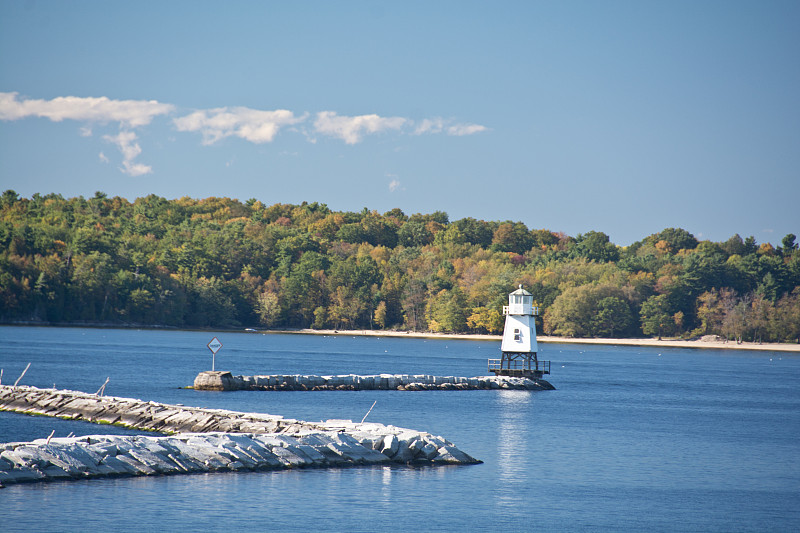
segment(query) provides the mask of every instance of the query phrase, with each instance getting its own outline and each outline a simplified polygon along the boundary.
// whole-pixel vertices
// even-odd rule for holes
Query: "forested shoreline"
[[[223,198],[169,200],[153,195],[131,201],[99,192],[90,198],[35,194],[27,199],[8,189],[0,199],[0,322],[15,322],[164,326],[194,328],[263,328],[374,329],[467,333],[499,333],[503,326],[502,308],[509,292],[522,283],[542,310],[540,328],[546,334],[570,337],[624,337],[663,336],[691,338],[712,333],[738,341],[797,342],[800,335],[800,252],[794,234],[785,235],[779,247],[735,235],[724,242],[700,241],[682,228],[668,228],[623,248],[611,243],[607,234],[597,231],[571,236],[510,221],[450,220],[446,212],[407,215],[397,208],[382,214],[373,211],[337,212],[320,203],[266,205],[254,198],[244,202]]]

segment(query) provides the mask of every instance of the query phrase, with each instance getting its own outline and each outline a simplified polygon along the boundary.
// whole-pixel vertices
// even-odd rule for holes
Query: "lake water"
[[[5,384],[14,383],[28,362],[33,363],[20,384],[96,392],[108,377],[105,394],[187,405],[269,413],[311,421],[338,418],[360,420],[377,400],[367,420],[426,431],[449,439],[484,464],[458,467],[381,467],[92,480],[18,485],[0,490],[0,530],[9,531],[293,530],[377,531],[392,530],[798,531],[800,522],[800,356],[766,352],[543,344],[540,358],[552,361],[551,380],[557,391],[505,391],[205,392],[179,388],[191,384],[197,373],[211,368],[211,354],[205,345],[215,334],[225,346],[216,356],[216,368],[239,374],[355,374],[396,373],[474,376],[486,374],[486,359],[500,356],[497,342],[337,336],[65,328],[0,327],[0,366]],[[0,442],[56,436],[122,431],[117,428],[0,412]]]

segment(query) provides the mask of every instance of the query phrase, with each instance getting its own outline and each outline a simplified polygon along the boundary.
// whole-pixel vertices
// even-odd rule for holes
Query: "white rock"
[[[303,458],[294,453],[288,448],[281,447],[273,447],[271,451],[278,459],[282,463],[291,467],[307,465],[307,461],[304,461]]]
[[[394,457],[397,453],[399,446],[399,441],[396,435],[392,434],[384,436],[382,446],[380,450],[382,454],[388,457]]]

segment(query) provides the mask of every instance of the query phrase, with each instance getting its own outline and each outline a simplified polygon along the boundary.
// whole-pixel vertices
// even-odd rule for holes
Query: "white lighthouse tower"
[[[505,324],[501,348],[502,352],[502,359],[489,359],[489,371],[499,376],[513,376],[537,379],[550,372],[550,361],[539,361],[537,357],[538,347],[536,336],[535,318],[538,314],[538,307],[533,307],[533,296],[520,285],[519,289],[509,294],[509,305],[502,308],[505,316]]]

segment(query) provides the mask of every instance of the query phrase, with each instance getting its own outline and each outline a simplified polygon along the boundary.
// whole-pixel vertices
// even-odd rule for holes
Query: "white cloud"
[[[235,136],[257,144],[271,142],[282,127],[296,124],[306,119],[306,115],[297,117],[290,111],[286,110],[264,111],[242,107],[224,108],[197,111],[185,116],[174,119],[173,123],[179,131],[188,132],[200,132],[203,137],[203,145],[210,145],[226,137]]]
[[[379,133],[388,130],[399,130],[410,120],[400,117],[381,117],[375,114],[355,116],[338,116],[336,112],[324,111],[317,114],[317,118],[314,123],[315,132],[342,139],[348,144],[355,144],[361,141],[363,135]]]
[[[149,124],[154,117],[172,112],[174,105],[161,103],[154,100],[112,100],[106,97],[76,97],[72,96],[58,97],[51,100],[35,99],[18,99],[18,92],[7,93],[3,91],[0,95],[0,120],[16,120],[29,117],[47,118],[57,123],[66,119],[88,122],[117,122],[126,127],[136,127]]]
[[[103,139],[116,145],[123,155],[123,159],[121,171],[131,176],[137,176],[153,172],[152,167],[132,161],[141,153],[136,134],[129,129],[150,124],[155,117],[171,113],[175,109],[174,105],[161,103],[154,100],[113,100],[106,97],[57,97],[50,100],[38,99],[19,99],[16,92],[0,92],[0,120],[17,120],[30,117],[46,118],[56,122],[72,120],[90,123],[101,123],[118,122],[123,131],[116,135],[104,135]],[[88,137],[93,134],[91,126],[86,125],[80,128],[79,133],[82,137]],[[108,162],[108,158],[102,152],[98,155],[101,161]]]
[[[115,135],[104,135],[103,139],[117,146],[123,156],[123,165],[122,172],[131,176],[138,176],[152,172],[152,167],[139,163],[134,163],[133,160],[142,152],[141,148],[137,142],[137,136],[134,132],[128,131],[122,131]]]
[[[176,130],[182,132],[200,132],[203,145],[211,145],[222,139],[233,136],[258,144],[271,143],[283,128],[305,136],[309,143],[316,144],[318,134],[343,140],[346,144],[358,144],[366,136],[391,131],[421,135],[426,134],[469,135],[488,130],[484,125],[455,123],[450,119],[435,117],[416,122],[404,117],[383,117],[376,114],[345,116],[330,110],[316,113],[313,125],[306,122],[309,114],[296,115],[291,111],[281,109],[269,111],[240,107],[221,107],[212,109],[198,110],[172,120]],[[101,136],[103,140],[116,145],[123,157],[121,171],[131,176],[138,176],[153,172],[150,166],[134,162],[142,151],[134,129],[148,125],[158,116],[174,113],[176,109],[174,105],[151,100],[115,100],[105,97],[86,97],[64,96],[47,100],[22,97],[16,92],[0,92],[0,121],[13,121],[30,117],[46,118],[55,122],[70,120],[84,122],[78,132],[81,137],[91,137],[95,129],[109,123],[119,123],[119,133]],[[393,178],[389,185],[391,191],[402,190],[399,181]],[[108,158],[102,151],[98,158],[103,162],[108,162]]]
[[[481,125],[475,124],[456,124],[447,128],[447,134],[453,136],[463,136],[470,135],[488,130],[486,127]]]
[[[415,129],[413,133],[417,135],[428,134],[441,133],[445,125],[445,120],[439,117],[429,119],[424,119]]]
[[[398,178],[396,174],[386,172],[385,175],[386,178],[391,178],[388,187],[391,194],[399,190],[405,190]]]
[[[155,117],[175,112],[175,105],[150,100],[113,100],[106,97],[77,97],[73,96],[57,97],[50,100],[19,98],[18,92],[0,92],[0,120],[15,120],[31,117],[47,118],[53,121],[73,120],[91,123],[119,122],[122,128],[127,129],[148,125]],[[230,136],[236,136],[254,143],[267,143],[273,140],[281,128],[301,123],[307,119],[307,114],[295,116],[293,112],[286,110],[263,111],[242,107],[222,108],[196,111],[173,121],[178,131],[202,133],[204,144],[208,145]],[[340,116],[331,110],[317,113],[313,132],[342,139],[348,144],[355,144],[361,141],[364,135],[393,130],[399,131],[414,124],[412,120],[401,117],[384,117],[374,114],[354,116]],[[445,133],[456,136],[470,135],[488,130],[485,126],[474,124],[453,124],[451,120],[435,117],[420,121],[412,133],[416,135]],[[89,125],[80,129],[80,136],[91,136],[93,131]],[[314,138],[307,134],[310,142],[315,142]]]
[[[457,123],[453,124],[452,120],[444,119],[440,117],[433,117],[435,118],[425,119],[420,122],[414,130],[414,135],[433,134],[438,134],[445,132],[451,136],[461,136],[470,135],[488,130],[485,126],[476,124],[462,123]]]

